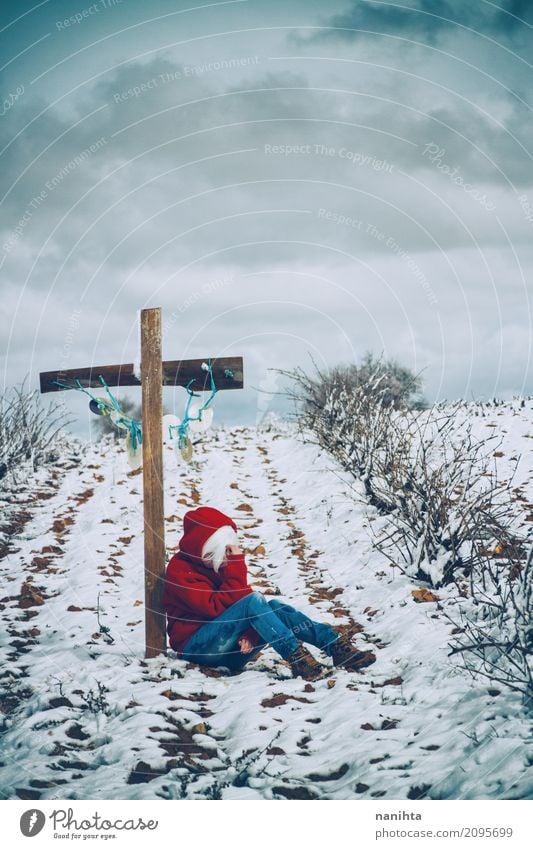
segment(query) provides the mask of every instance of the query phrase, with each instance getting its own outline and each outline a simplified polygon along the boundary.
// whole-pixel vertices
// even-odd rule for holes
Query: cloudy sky
[[[532,394],[530,295],[533,260],[533,147],[532,143],[533,5],[529,0],[402,0],[396,3],[365,0],[185,0],[98,0],[94,3],[73,0],[3,3],[0,166],[2,210],[0,243],[2,385],[12,385],[27,376],[36,387],[40,370],[133,361],[137,353],[137,310],[148,306],[163,306],[165,358],[244,355],[246,390],[220,395],[218,421],[252,423],[279,404],[280,380],[271,369],[355,361],[368,350],[390,357],[423,374],[428,400]],[[88,418],[85,403],[70,392],[68,403],[82,430]],[[167,392],[166,403],[180,414],[184,391]]]

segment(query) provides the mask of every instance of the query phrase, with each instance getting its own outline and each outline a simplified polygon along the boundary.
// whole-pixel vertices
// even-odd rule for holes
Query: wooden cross
[[[136,376],[133,364],[102,366],[40,373],[40,393],[56,392],[69,387],[59,386],[55,381],[67,382],[78,379],[84,388],[95,387],[102,388],[101,375],[109,386],[142,386],[142,427],[144,526],[145,612],[146,658],[154,657],[166,651],[165,616],[161,602],[166,561],[164,526],[164,500],[162,434],[162,386],[186,386],[193,378],[195,390],[209,390],[209,374],[201,367],[206,359],[162,361],[161,308],[141,310],[140,319],[141,359],[141,380]],[[243,361],[240,356],[210,360],[217,390],[238,389],[243,388]]]

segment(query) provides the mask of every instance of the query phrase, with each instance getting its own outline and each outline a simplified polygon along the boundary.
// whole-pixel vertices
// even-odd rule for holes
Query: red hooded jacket
[[[215,618],[237,601],[253,591],[247,582],[247,568],[243,554],[231,555],[218,574],[211,568],[203,565],[201,555],[204,544],[215,531],[224,526],[230,526],[237,531],[235,523],[230,518],[214,508],[201,507],[184,515],[184,534],[180,541],[178,553],[172,558],[167,566],[162,603],[167,615],[167,630],[171,647],[179,653],[190,638],[203,624]],[[250,628],[241,634],[253,644],[257,644],[257,633]]]

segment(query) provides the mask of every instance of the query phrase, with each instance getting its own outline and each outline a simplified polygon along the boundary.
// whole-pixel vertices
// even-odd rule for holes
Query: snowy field
[[[237,520],[255,590],[279,595],[316,618],[357,631],[359,645],[376,651],[377,663],[360,674],[337,670],[314,684],[291,678],[288,667],[269,648],[238,677],[186,665],[173,655],[144,661],[144,595],[141,474],[128,472],[124,450],[107,442],[85,449],[79,466],[68,462],[48,479],[41,473],[8,498],[17,500],[23,518],[11,527],[11,539],[1,561],[2,659],[0,704],[3,716],[0,786],[5,799],[168,799],[185,798],[262,799],[533,799],[531,725],[518,695],[482,680],[472,681],[447,655],[452,628],[444,613],[453,611],[458,589],[437,590],[437,601],[417,603],[412,593],[422,586],[393,570],[371,546],[370,523],[386,521],[353,500],[353,481],[321,450],[301,443],[289,424],[271,431],[242,428],[212,433],[198,449],[192,466],[179,465],[170,449],[165,449],[167,546],[169,558],[177,547],[184,512],[200,504],[216,506]],[[516,402],[489,409],[471,408],[477,436],[502,435],[497,461],[504,475],[519,462],[513,486],[525,529],[533,521],[531,449],[533,403],[529,400],[523,408]]]

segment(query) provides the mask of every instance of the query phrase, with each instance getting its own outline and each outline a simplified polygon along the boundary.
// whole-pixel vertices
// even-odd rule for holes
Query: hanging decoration
[[[201,397],[190,388],[195,381],[194,377],[185,387],[188,394],[183,420],[170,413],[162,417],[162,432],[163,442],[173,446],[177,456],[182,458],[187,463],[191,462],[194,450],[191,435],[203,434],[211,426],[213,419],[213,410],[211,405],[217,393],[211,361],[202,363],[202,369],[210,374],[210,395],[204,404],[194,400]],[[90,398],[89,407],[94,414],[109,417],[110,421],[120,430],[125,432],[125,443],[130,467],[134,470],[142,467],[142,426],[140,422],[126,415],[122,410],[118,401],[112,393],[104,379],[100,374],[99,379],[108,397],[99,397],[94,395],[81,384],[80,380],[76,378],[72,386],[58,379],[52,381],[63,389],[75,389],[84,393]]]
[[[84,393],[90,398],[89,407],[91,411],[97,415],[107,416],[118,429],[126,432],[125,441],[129,464],[133,471],[142,466],[142,430],[141,423],[125,414],[122,410],[117,400],[109,388],[104,378],[100,374],[99,379],[107,394],[107,398],[94,396],[89,390],[82,386],[80,380],[75,378],[74,385],[68,385],[59,380],[53,381],[63,389],[76,389]]]
[[[174,440],[175,452],[187,463],[191,462],[194,449],[190,434],[200,434],[204,432],[211,426],[213,418],[213,411],[211,405],[218,391],[215,383],[211,361],[202,363],[202,370],[209,372],[210,384],[210,395],[203,405],[193,399],[201,397],[190,388],[196,379],[192,379],[185,388],[188,394],[183,420],[177,424],[169,424],[170,438]]]

